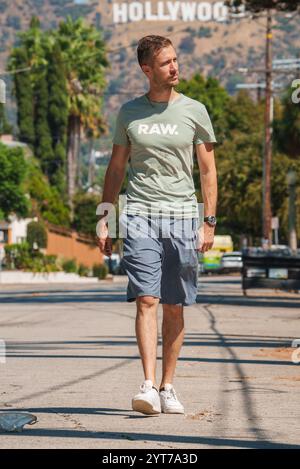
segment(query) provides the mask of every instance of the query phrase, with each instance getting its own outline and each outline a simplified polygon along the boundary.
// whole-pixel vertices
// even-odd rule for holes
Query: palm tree
[[[83,130],[89,133],[92,128],[94,134],[104,129],[104,123],[100,112],[102,101],[101,95],[106,84],[104,75],[105,69],[108,65],[104,43],[100,34],[93,26],[85,25],[81,17],[74,22],[70,16],[65,21],[60,23],[56,34],[56,38],[59,43],[65,66],[69,99],[68,135],[67,148],[67,171],[68,199],[71,207],[77,184],[77,174],[80,140]]]

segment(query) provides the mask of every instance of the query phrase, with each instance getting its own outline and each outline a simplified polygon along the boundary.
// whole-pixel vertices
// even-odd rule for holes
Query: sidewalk
[[[291,341],[300,336],[299,320],[300,296],[281,293],[273,297],[263,292],[255,292],[248,298],[242,296],[238,279],[229,277],[201,279],[199,287],[199,304],[185,308],[185,342],[180,354],[174,384],[180,399],[185,406],[185,415],[161,415],[157,417],[149,417],[131,411],[131,397],[136,394],[143,379],[142,369],[135,337],[135,304],[125,302],[126,283],[121,279],[88,285],[0,286],[0,313],[1,339],[6,341],[7,359],[5,364],[0,363],[1,381],[0,411],[25,411],[37,415],[38,421],[34,426],[26,426],[22,434],[0,434],[1,448],[156,448],[160,449],[181,448],[247,448],[300,447],[300,366],[291,361]],[[158,348],[158,380],[161,376],[161,342]],[[160,305],[158,319],[161,326],[162,309]]]

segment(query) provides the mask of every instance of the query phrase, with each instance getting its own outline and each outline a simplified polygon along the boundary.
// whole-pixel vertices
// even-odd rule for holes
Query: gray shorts
[[[128,215],[122,214],[120,218],[120,226],[124,239],[124,250],[121,265],[128,275],[127,302],[135,301],[137,297],[147,295],[159,298],[161,303],[187,306],[196,303],[198,274],[198,254],[196,250],[198,219],[194,218],[187,219],[175,218],[150,217],[139,215]]]

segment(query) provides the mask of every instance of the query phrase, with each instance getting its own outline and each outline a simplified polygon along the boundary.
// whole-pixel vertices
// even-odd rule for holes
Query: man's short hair
[[[140,39],[138,43],[137,50],[137,55],[138,61],[141,66],[145,64],[148,65],[152,65],[155,57],[159,53],[161,49],[169,46],[173,46],[171,40],[165,37],[157,35],[149,35]]]

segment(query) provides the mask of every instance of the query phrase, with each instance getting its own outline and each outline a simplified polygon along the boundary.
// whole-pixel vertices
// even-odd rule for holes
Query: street
[[[116,277],[114,281],[103,281],[93,285],[0,286],[0,338],[6,343],[7,363],[0,363],[1,379],[1,412],[23,411],[33,413],[39,420],[34,426],[25,426],[22,434],[1,433],[1,448],[152,448],[165,450],[172,448],[300,448],[300,366],[292,361],[292,340],[300,337],[300,297],[294,293],[252,290],[247,297],[242,296],[239,276],[213,276],[199,278],[198,304],[185,308],[185,340],[178,362],[174,383],[179,399],[185,407],[185,415],[161,415],[153,417],[135,413],[131,409],[131,399],[144,379],[135,336],[135,303],[125,302],[126,277]],[[161,378],[161,336],[158,348],[157,377]],[[162,316],[162,307],[160,304],[158,318],[160,331]]]

